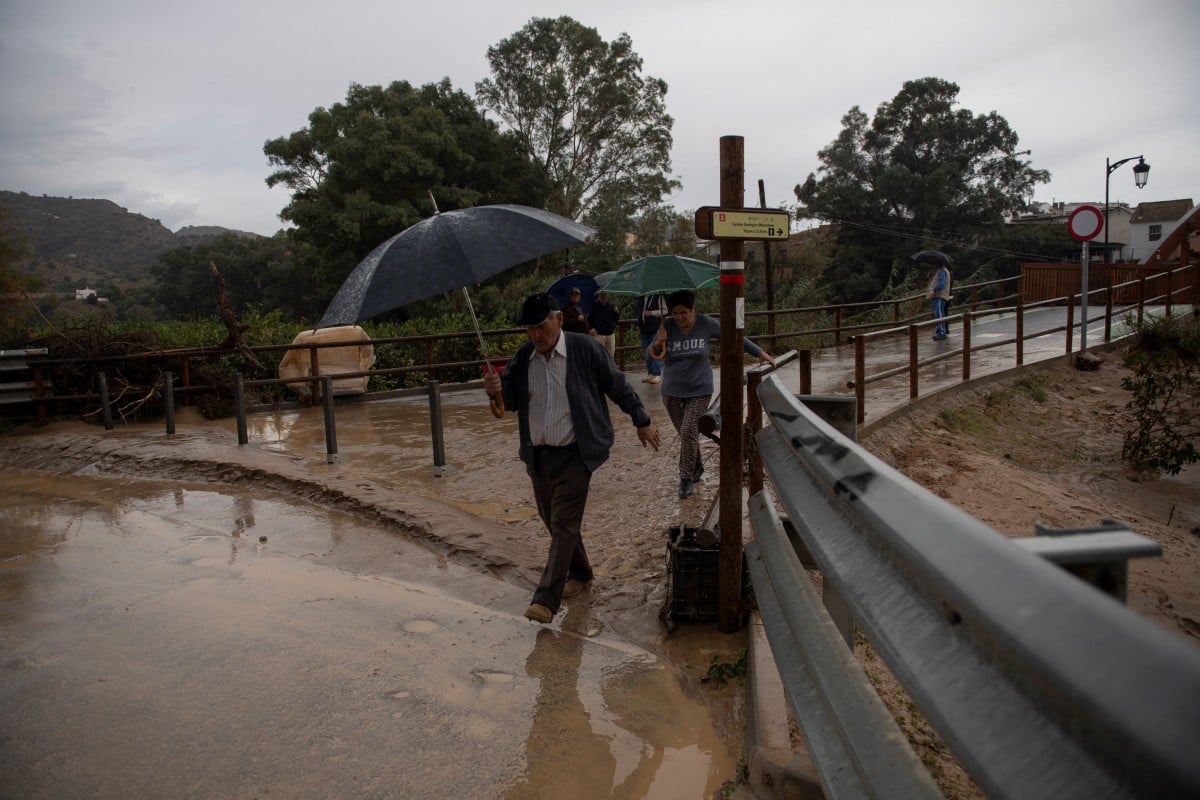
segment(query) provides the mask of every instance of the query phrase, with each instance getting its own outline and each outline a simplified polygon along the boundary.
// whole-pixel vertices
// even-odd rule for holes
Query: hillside
[[[132,212],[108,200],[35,196],[22,192],[0,191],[0,224],[24,250],[24,257],[14,265],[45,280],[46,289],[58,291],[111,284],[133,286],[147,280],[151,266],[160,254],[176,247],[190,245],[228,232],[251,237],[256,235],[213,226],[185,227],[175,234],[157,220]]]

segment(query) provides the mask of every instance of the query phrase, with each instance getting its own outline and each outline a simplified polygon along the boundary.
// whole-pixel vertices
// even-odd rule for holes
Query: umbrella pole
[[[474,326],[487,369],[495,375],[496,371],[487,355],[486,347],[467,287],[463,287],[462,291]],[[502,393],[494,398],[490,398],[490,408],[495,418],[502,418],[505,412]]]

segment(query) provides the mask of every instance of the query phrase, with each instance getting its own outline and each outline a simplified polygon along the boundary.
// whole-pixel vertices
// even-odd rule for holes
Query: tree
[[[627,33],[606,44],[595,29],[586,27],[568,16],[553,19],[536,17],[517,33],[487,50],[493,77],[476,83],[477,99],[514,133],[524,153],[533,161],[544,189],[544,208],[572,219],[610,221],[622,214],[629,218],[658,202],[679,184],[669,177],[672,119],[665,111],[666,82],[642,75],[642,60],[634,51]]]
[[[314,259],[309,248],[294,239],[293,232],[281,231],[273,237],[248,238],[234,234],[225,234],[197,245],[177,248],[160,255],[152,269],[154,299],[172,319],[201,319],[211,317],[217,310],[215,281],[209,263],[216,264],[224,283],[227,302],[240,315],[251,305],[266,311],[279,310],[293,319],[318,317],[329,298],[320,296],[313,281]]]
[[[1049,181],[1049,172],[1031,169],[1017,154],[1018,136],[995,110],[983,116],[956,107],[958,85],[933,77],[906,82],[892,101],[880,104],[873,121],[855,105],[843,118],[840,135],[818,153],[822,165],[794,190],[803,207],[797,214],[840,224],[838,250],[829,279],[833,295],[847,301],[869,300],[894,278],[904,279],[913,266],[907,255],[929,246],[948,249],[979,244],[982,236],[1000,231],[1005,217],[1025,208],[1037,184]],[[956,273],[970,272],[972,258],[960,265],[956,252]]]
[[[297,239],[313,246],[319,255],[317,284],[327,303],[354,266],[378,244],[434,212],[428,196],[432,192],[441,211],[495,202],[530,203],[539,193],[533,170],[512,137],[501,134],[497,125],[485,118],[469,95],[453,89],[448,79],[416,88],[401,80],[387,87],[351,85],[345,102],[312,111],[307,128],[265,143],[264,151],[275,170],[267,179],[268,186],[285,185],[293,193],[280,218],[295,223]]]

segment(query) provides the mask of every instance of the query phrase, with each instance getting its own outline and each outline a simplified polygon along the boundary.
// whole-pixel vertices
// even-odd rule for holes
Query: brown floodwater
[[[48,461],[59,470],[0,468],[5,490],[0,506],[0,793],[6,797],[549,797],[692,798],[708,796],[736,773],[736,757],[679,669],[640,646],[610,634],[585,593],[545,628],[522,619],[528,588],[469,565],[360,515],[242,480],[227,488],[204,481],[129,476],[115,453],[131,460],[163,446],[162,433],[143,429],[100,435],[109,449],[79,444],[96,431],[68,430],[66,439],[27,437],[7,461],[62,448]],[[218,430],[196,435],[194,451],[229,443]],[[188,434],[167,447],[179,451]]]

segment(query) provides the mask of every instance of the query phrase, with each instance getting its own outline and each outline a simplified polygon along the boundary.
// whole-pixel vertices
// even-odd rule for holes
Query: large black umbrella
[[[548,211],[520,205],[487,205],[434,214],[385,241],[363,259],[347,277],[318,323],[318,328],[352,324],[437,294],[475,285],[514,266],[580,244],[594,233],[593,229]]]
[[[910,256],[912,260],[917,262],[940,266],[948,266],[952,263],[952,259],[940,251],[936,250],[924,250]]]
[[[434,202],[434,214],[382,243],[359,263],[343,283],[318,324],[318,328],[350,324],[447,291],[462,288],[488,370],[492,367],[467,288],[521,263],[580,244],[595,233],[593,229],[551,212],[521,205],[487,205],[439,213]],[[492,402],[493,414],[503,416],[503,403]]]

